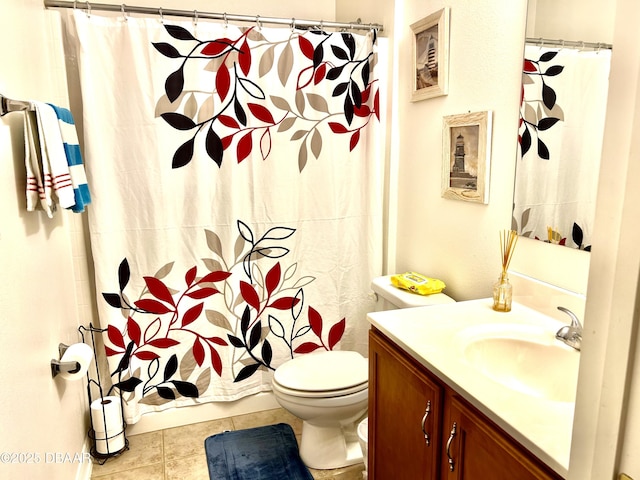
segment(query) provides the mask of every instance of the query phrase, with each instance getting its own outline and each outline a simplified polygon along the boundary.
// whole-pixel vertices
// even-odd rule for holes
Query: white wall
[[[399,66],[397,90],[400,104],[399,133],[399,162],[397,252],[397,271],[413,270],[444,280],[447,285],[446,293],[458,300],[487,297],[501,269],[499,230],[510,228],[516,151],[526,4],[525,0],[431,1],[408,0],[404,2],[403,29],[397,31]],[[491,145],[489,203],[485,205],[441,198],[443,116],[486,110],[493,110],[493,128]],[[451,6],[449,95],[410,104],[412,78],[412,33],[408,25],[444,7]]]
[[[87,466],[74,462],[55,463],[56,454],[81,455],[86,435],[85,406],[85,385],[83,381],[72,383],[52,378],[49,363],[52,358],[58,358],[58,343],[74,343],[79,340],[77,307],[72,247],[79,235],[69,214],[63,213],[50,220],[42,213],[26,213],[25,208],[25,181],[22,113],[12,113],[0,119],[0,286],[0,309],[2,316],[0,323],[0,383],[2,390],[0,397],[0,451],[28,455],[7,458],[18,462],[30,459],[36,464],[5,463],[5,456],[0,466],[0,478],[73,479],[78,471]],[[10,1],[2,0],[0,4],[4,24],[0,30],[0,57],[2,61],[0,92],[11,98],[44,100],[63,105],[67,105],[63,66],[61,60],[57,24],[51,22],[39,0]]]
[[[599,0],[529,0],[529,11],[535,10],[534,20],[527,25],[527,36],[569,40],[602,43],[612,43],[613,37],[613,27],[615,11],[615,2]],[[531,13],[528,18],[532,18]]]

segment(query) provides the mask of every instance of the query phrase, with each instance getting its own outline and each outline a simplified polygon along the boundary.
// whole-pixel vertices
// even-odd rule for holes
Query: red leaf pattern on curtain
[[[240,280],[240,291],[242,296],[246,303],[256,310],[260,310],[260,300],[258,295],[254,287],[248,283]]]
[[[133,318],[129,317],[127,321],[127,333],[130,338],[136,345],[140,344],[141,334],[141,330],[138,324]]]
[[[154,277],[144,277],[145,282],[151,294],[157,298],[157,299],[170,304],[170,305],[175,306],[173,299],[173,297],[166,286],[161,280]]]
[[[218,69],[215,82],[216,89],[220,100],[224,101],[229,91],[231,83],[231,78],[227,66],[223,62]]]

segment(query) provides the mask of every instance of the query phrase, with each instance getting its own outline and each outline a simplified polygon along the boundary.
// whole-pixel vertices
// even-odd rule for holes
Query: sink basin
[[[575,401],[580,353],[555,339],[555,332],[532,325],[495,324],[470,327],[459,334],[458,343],[461,347],[464,361],[487,377],[509,388],[531,396],[559,402],[571,402]]]

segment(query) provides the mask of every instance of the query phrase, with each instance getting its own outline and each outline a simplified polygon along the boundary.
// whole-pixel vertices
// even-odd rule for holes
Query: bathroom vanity
[[[555,340],[554,334],[563,323],[516,304],[510,313],[492,312],[490,299],[455,304],[373,313],[368,316],[370,323],[368,472],[370,479],[445,480],[494,480],[563,479],[567,474],[579,353]],[[565,372],[556,376],[551,373],[550,362]]]

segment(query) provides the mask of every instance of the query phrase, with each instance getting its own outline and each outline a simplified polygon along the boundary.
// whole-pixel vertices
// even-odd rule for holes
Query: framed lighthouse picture
[[[492,111],[487,111],[446,116],[443,120],[443,154],[442,177],[442,197],[485,204],[488,202],[490,163],[491,129]]]
[[[413,65],[412,80],[413,84],[411,100],[413,102],[447,94],[448,90],[449,34],[449,24],[450,8],[446,7],[410,25],[413,35]]]

